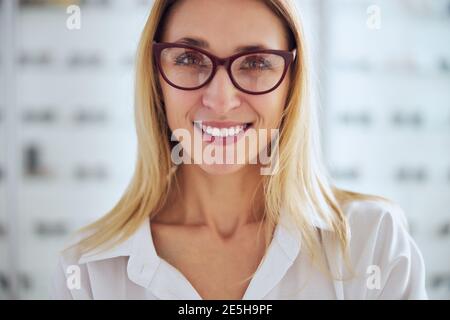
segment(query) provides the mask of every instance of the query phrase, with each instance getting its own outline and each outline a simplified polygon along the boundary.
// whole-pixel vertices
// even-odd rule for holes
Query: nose
[[[225,114],[229,111],[239,106],[241,102],[238,96],[238,90],[233,84],[224,66],[218,66],[217,71],[213,78],[207,85],[204,92],[203,97],[203,105],[214,110],[218,114]]]

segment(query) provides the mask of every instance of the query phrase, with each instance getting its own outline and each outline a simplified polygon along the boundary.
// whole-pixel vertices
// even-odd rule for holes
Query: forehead
[[[185,37],[201,39],[206,43],[205,49],[219,55],[229,55],[235,53],[238,47],[252,45],[260,45],[272,49],[288,49],[287,33],[281,19],[262,1],[258,0],[181,0],[175,4],[168,15],[162,35],[162,41],[173,42]]]

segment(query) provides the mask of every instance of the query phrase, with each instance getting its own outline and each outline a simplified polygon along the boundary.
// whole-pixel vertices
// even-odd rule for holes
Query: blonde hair
[[[269,230],[278,223],[282,206],[295,222],[296,229],[302,237],[302,242],[313,260],[321,249],[321,243],[318,231],[312,222],[315,214],[329,225],[334,238],[344,253],[348,245],[348,225],[342,209],[346,202],[356,199],[379,198],[341,190],[332,186],[321,159],[317,110],[311,105],[309,94],[308,66],[302,27],[295,9],[290,0],[263,0],[283,21],[288,32],[291,46],[297,48],[297,57],[291,67],[290,76],[291,81],[281,122],[279,140],[279,166],[277,174],[264,176],[265,214],[264,219]],[[152,60],[152,40],[158,40],[165,17],[176,0],[155,0],[153,7],[142,34],[137,53],[135,88],[135,116],[138,144],[137,160],[134,174],[124,194],[112,210],[97,221],[83,228],[79,232],[89,234],[76,244],[83,253],[93,249],[111,247],[129,238],[148,217],[152,218],[164,205],[174,180],[174,166],[171,161],[170,131],[167,123],[161,91],[158,81],[158,73]]]

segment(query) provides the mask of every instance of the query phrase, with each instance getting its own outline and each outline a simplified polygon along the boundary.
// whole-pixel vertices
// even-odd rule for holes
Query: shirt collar
[[[161,258],[157,254],[153,242],[149,220],[148,216],[134,234],[124,241],[109,249],[102,251],[93,253],[89,252],[84,254],[79,258],[78,263],[80,264],[102,260],[123,256],[129,256],[127,267],[127,271],[129,279],[139,285],[148,288],[161,262]],[[298,255],[300,248],[301,242],[299,237],[293,229],[294,224],[292,218],[283,208],[280,213],[280,219],[278,224],[275,229],[273,242],[280,247],[289,261],[293,262]],[[316,215],[312,220],[313,225],[319,229],[328,230],[332,229],[320,218]]]
[[[88,252],[81,255],[78,261],[78,264],[82,264],[92,262],[109,259],[122,256],[129,256],[127,267],[128,277],[134,282],[145,287],[149,285],[154,272],[159,264],[160,260],[156,252],[151,235],[151,231],[148,217],[147,217],[134,234],[124,241],[113,247],[105,250],[94,252]]]
[[[132,239],[130,238],[111,248],[105,250],[91,251],[83,254],[79,257],[78,264],[82,264],[96,261],[108,259],[117,257],[122,256],[130,256],[130,250],[132,243]]]

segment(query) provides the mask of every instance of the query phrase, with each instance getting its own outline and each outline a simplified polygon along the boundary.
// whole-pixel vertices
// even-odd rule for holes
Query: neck
[[[236,173],[224,175],[209,175],[196,165],[181,165],[176,172],[179,188],[174,184],[169,196],[168,207],[164,210],[165,214],[158,219],[158,221],[176,224],[205,226],[215,233],[225,237],[229,237],[245,226],[256,222],[260,222],[263,216],[264,207],[263,182],[259,167],[255,165],[248,165]]]

